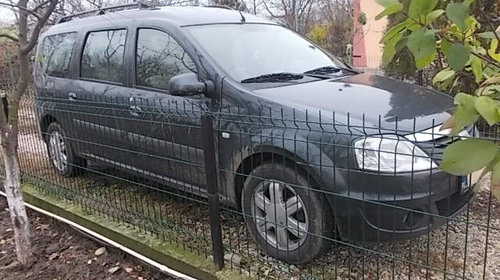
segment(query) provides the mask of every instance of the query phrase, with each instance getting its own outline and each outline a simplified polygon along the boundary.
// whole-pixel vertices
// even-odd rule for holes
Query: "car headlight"
[[[426,170],[438,167],[429,156],[418,147],[411,142],[404,138],[401,138],[395,135],[376,135],[367,137],[354,141],[355,153],[358,165],[361,169],[374,171],[389,172],[402,172]]]

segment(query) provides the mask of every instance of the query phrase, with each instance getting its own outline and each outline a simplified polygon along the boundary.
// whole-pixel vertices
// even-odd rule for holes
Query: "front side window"
[[[59,77],[67,77],[69,71],[69,67],[71,59],[73,53],[73,49],[76,37],[76,33],[64,33],[60,34],[52,35],[45,37],[42,46],[42,53],[40,59],[40,63],[41,67],[46,74],[50,76]]]
[[[126,36],[126,29],[121,29],[119,30],[111,30],[92,32],[88,34],[82,56],[81,65],[81,77],[90,79],[122,83],[124,75],[124,55]]]
[[[138,35],[136,53],[136,85],[148,87],[168,90],[170,79],[176,75],[191,72],[196,72],[195,65],[189,56],[179,44],[170,36],[166,33],[158,30],[150,29],[138,29]]]
[[[267,24],[215,24],[186,27],[197,42],[227,74],[237,81],[240,81],[261,75],[277,73],[301,73],[322,67],[328,67],[341,68],[346,67],[343,63],[329,55],[294,32],[286,28],[277,25]]]

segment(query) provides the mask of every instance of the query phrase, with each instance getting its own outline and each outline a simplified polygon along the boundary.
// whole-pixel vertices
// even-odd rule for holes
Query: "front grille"
[[[441,138],[426,142],[419,142],[417,145],[437,163],[441,163],[443,155],[444,149],[449,145],[452,143],[460,140],[460,137],[443,137]]]
[[[412,140],[431,158],[439,165],[442,161],[444,149],[449,145],[466,137],[474,136],[476,132],[474,125],[465,130],[461,131],[458,135],[453,137],[448,136],[448,133],[450,133],[451,129],[441,131],[440,126],[436,126],[436,127],[420,132],[411,135],[407,135],[406,138],[412,141]]]

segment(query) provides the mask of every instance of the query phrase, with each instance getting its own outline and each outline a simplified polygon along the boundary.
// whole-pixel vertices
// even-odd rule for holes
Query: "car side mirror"
[[[207,84],[199,81],[197,75],[191,72],[189,73],[180,74],[175,76],[170,79],[169,88],[169,93],[176,96],[191,96],[196,95],[203,94],[207,92]]]

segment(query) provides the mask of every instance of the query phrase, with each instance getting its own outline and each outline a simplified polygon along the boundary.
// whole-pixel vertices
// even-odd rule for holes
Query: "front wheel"
[[[322,254],[330,243],[328,239],[332,237],[334,230],[332,215],[321,194],[313,188],[304,175],[290,167],[279,164],[266,163],[252,170],[245,182],[242,193],[242,208],[246,223],[253,237],[266,253],[276,258],[289,263],[300,264],[308,263]]]
[[[66,136],[66,134],[61,125],[53,121],[48,127],[46,131],[46,141],[49,157],[50,163],[56,170],[59,174],[63,176],[70,177],[82,173],[82,168],[86,166],[86,161],[81,158],[76,156],[71,147]]]

